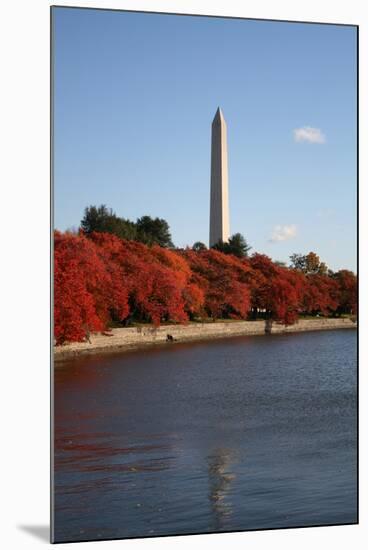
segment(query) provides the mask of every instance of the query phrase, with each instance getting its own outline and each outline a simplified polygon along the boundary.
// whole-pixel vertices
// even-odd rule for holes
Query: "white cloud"
[[[320,129],[307,126],[302,127],[293,130],[294,136],[294,140],[297,142],[302,142],[317,143],[321,144],[325,143],[326,139],[324,134],[322,133]]]
[[[273,230],[271,237],[269,240],[271,242],[278,242],[285,241],[291,239],[295,237],[297,233],[297,229],[296,225],[276,225]]]

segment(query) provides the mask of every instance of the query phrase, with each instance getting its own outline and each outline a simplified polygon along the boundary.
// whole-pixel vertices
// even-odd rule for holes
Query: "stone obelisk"
[[[228,186],[228,170],[227,147],[227,132],[226,123],[222,111],[218,108],[212,123],[211,163],[211,186],[210,209],[210,228],[209,245],[212,246],[220,241],[227,242],[230,236],[229,221]]]

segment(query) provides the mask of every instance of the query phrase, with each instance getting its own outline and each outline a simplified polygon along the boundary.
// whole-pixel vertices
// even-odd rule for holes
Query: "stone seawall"
[[[172,344],[172,342],[180,342],[230,337],[246,335],[255,335],[284,333],[305,331],[356,328],[356,323],[347,318],[337,319],[322,319],[302,320],[291,326],[285,326],[273,322],[261,320],[257,321],[244,321],[201,323],[191,323],[187,325],[163,325],[157,328],[149,326],[145,327],[123,328],[113,329],[111,333],[91,335],[90,342],[78,342],[54,347],[54,357],[55,361],[76,355],[100,352],[128,350],[158,343],[165,344]]]

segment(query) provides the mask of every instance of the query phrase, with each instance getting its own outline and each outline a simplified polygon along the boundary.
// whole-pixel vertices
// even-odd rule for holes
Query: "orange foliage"
[[[186,250],[183,254],[193,272],[192,283],[201,288],[204,295],[204,310],[213,318],[225,317],[238,318],[246,318],[250,307],[250,292],[246,282],[250,270],[245,262],[233,256],[223,254],[215,250],[204,250],[200,251]]]
[[[127,325],[133,320],[153,323],[172,322],[184,323],[191,319],[209,317],[213,319],[223,318],[246,319],[252,311],[254,316],[259,314],[285,324],[291,324],[296,321],[300,312],[307,313],[356,312],[356,276],[351,272],[343,270],[331,276],[320,274],[305,274],[298,270],[278,266],[265,255],[255,254],[250,258],[241,259],[212,249],[176,251],[154,246],[150,247],[136,241],[126,241],[107,233],[93,233],[87,237],[82,233],[75,235],[55,231],[54,319],[56,344],[61,344],[67,341],[82,341],[92,332],[104,331],[113,321]]]
[[[354,273],[348,270],[341,270],[334,274],[334,278],[338,286],[337,294],[338,296],[339,310],[344,313],[349,313],[356,314],[357,310],[357,279]]]
[[[250,260],[250,264],[254,271],[254,276],[252,282],[252,287],[253,307],[266,311],[269,317],[286,325],[294,323],[297,319],[300,300],[303,294],[303,283],[300,275],[286,268],[277,266],[269,257],[259,254],[254,254]]]
[[[119,271],[116,266],[105,262],[101,250],[98,250],[94,243],[82,235],[61,234],[55,231],[54,248],[54,309],[55,337],[57,343],[62,343],[66,341],[79,341],[84,339],[89,332],[104,330],[113,312],[122,320],[128,313],[128,294],[121,281]]]

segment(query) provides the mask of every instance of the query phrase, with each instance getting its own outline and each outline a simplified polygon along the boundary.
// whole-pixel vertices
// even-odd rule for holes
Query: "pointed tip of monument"
[[[224,116],[220,106],[218,106],[218,107],[215,114],[214,120],[218,118],[219,118],[223,120],[224,120]]]

